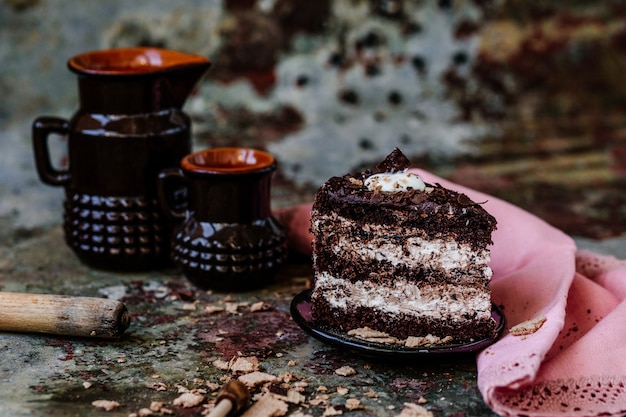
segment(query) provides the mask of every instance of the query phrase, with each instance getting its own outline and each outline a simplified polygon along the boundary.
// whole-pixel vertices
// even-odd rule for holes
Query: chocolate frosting
[[[313,209],[321,213],[335,212],[362,224],[372,223],[377,224],[393,224],[413,228],[423,228],[430,237],[442,237],[449,236],[477,247],[483,247],[491,243],[491,234],[496,228],[496,219],[479,204],[470,199],[467,195],[445,188],[439,184],[426,184],[426,191],[412,190],[395,192],[371,191],[364,185],[364,180],[371,175],[371,170],[365,172],[330,178],[320,189],[316,196]],[[378,164],[376,173],[402,171],[410,166],[410,162],[397,147],[385,160]]]
[[[411,166],[410,160],[403,154],[399,148],[395,148],[387,157],[376,166],[376,173],[395,172],[399,172],[403,171]]]

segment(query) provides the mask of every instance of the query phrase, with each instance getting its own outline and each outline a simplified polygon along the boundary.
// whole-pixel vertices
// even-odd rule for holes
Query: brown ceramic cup
[[[214,148],[200,151],[184,156],[178,169],[167,169],[162,171],[157,182],[157,191],[162,210],[171,218],[179,222],[173,231],[171,257],[189,280],[200,288],[222,291],[244,291],[262,287],[271,282],[276,269],[286,259],[286,248],[283,228],[271,213],[271,177],[277,166],[275,158],[267,152],[248,148]],[[186,194],[187,206],[183,209],[175,207],[181,194]]]

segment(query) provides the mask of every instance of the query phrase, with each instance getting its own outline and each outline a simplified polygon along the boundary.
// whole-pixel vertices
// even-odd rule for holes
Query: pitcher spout
[[[170,85],[170,90],[172,105],[177,108],[182,108],[187,99],[191,94],[195,87],[206,73],[212,63],[208,60],[207,61],[190,63],[180,67],[172,68],[170,76],[165,78]]]
[[[96,105],[99,111],[107,112],[111,108],[127,107],[124,104],[133,106],[132,112],[139,110],[124,97],[124,91],[132,92],[132,100],[146,111],[152,111],[169,108],[181,108],[201,78],[211,66],[211,61],[203,56],[159,48],[145,47],[135,47],[131,48],[117,48],[93,51],[74,56],[68,62],[68,68],[79,76],[79,85],[84,104],[94,102],[90,98],[97,97],[99,101]],[[111,91],[119,91],[115,96],[111,96]]]

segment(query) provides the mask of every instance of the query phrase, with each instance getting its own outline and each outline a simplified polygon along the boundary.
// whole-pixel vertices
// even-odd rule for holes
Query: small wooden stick
[[[55,334],[69,336],[109,338],[120,338],[130,323],[130,316],[124,304],[118,301],[91,297],[80,297],[57,295],[0,292],[0,331]]]
[[[250,394],[246,386],[238,380],[229,380],[222,388],[218,395],[215,408],[209,413],[208,417],[220,417],[233,416],[235,415],[247,406],[250,399]]]

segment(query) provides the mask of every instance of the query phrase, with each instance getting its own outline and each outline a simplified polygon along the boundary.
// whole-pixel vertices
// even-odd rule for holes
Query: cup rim
[[[256,172],[274,168],[276,164],[275,157],[268,152],[253,148],[241,147],[221,147],[219,148],[209,148],[194,152],[185,156],[181,161],[181,167],[186,171],[196,173],[222,173],[226,174],[231,173],[235,174]]]

